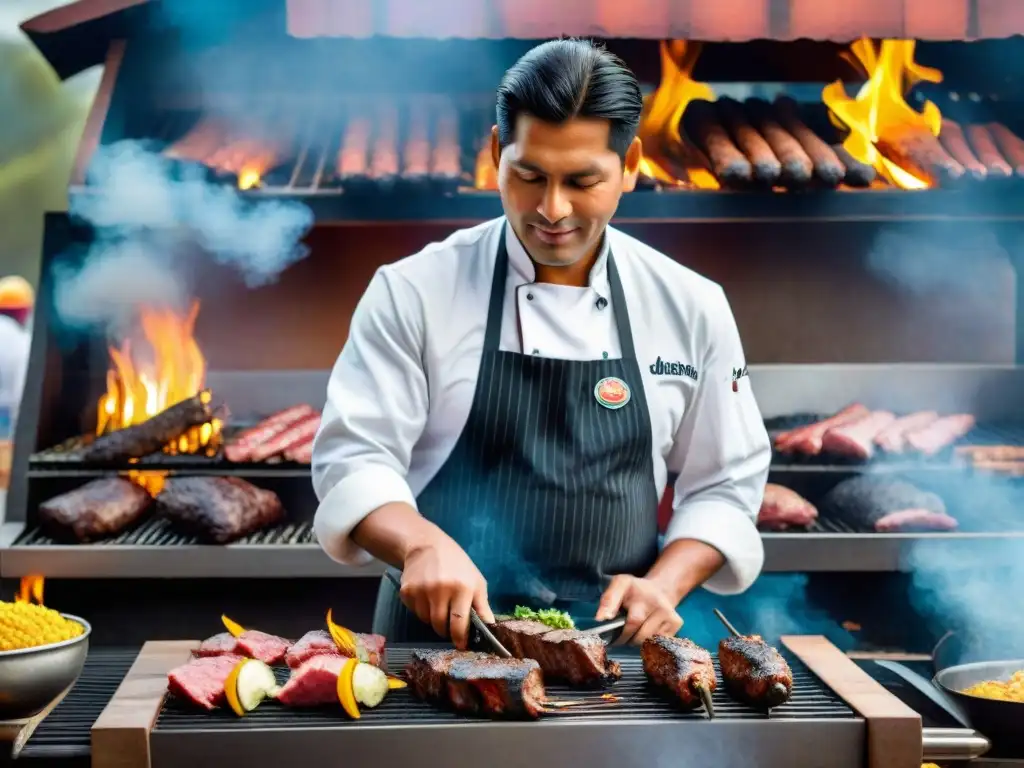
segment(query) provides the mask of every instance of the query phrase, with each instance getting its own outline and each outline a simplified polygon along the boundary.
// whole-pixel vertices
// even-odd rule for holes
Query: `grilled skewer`
[[[652,682],[669,690],[688,708],[694,708],[702,703],[709,718],[714,719],[712,695],[717,685],[712,659],[708,652],[687,639],[659,635],[646,639],[640,651],[645,673]]]
[[[775,648],[768,645],[760,635],[741,635],[719,610],[715,608],[714,612],[733,636],[722,640],[719,645],[719,660],[723,679],[726,689],[733,698],[760,709],[769,710],[784,703],[789,699],[792,689],[792,673],[787,663]]]

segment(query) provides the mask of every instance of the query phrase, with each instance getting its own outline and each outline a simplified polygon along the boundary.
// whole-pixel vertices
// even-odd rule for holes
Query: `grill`
[[[154,768],[173,765],[181,759],[203,766],[216,755],[232,754],[240,762],[258,756],[261,765],[282,765],[299,750],[309,760],[342,750],[352,764],[368,764],[372,749],[382,749],[393,764],[434,765],[443,749],[445,765],[499,764],[512,753],[518,756],[506,764],[555,765],[559,760],[584,761],[593,753],[603,755],[596,764],[613,764],[610,755],[622,753],[626,744],[636,752],[626,764],[657,764],[678,750],[685,751],[695,765],[731,765],[742,756],[762,766],[805,764],[800,755],[830,754],[821,765],[859,765],[865,723],[796,658],[788,657],[795,678],[792,700],[766,715],[734,702],[721,689],[714,694],[716,720],[709,722],[701,712],[685,713],[646,683],[639,656],[613,653],[622,666],[623,678],[608,690],[618,699],[617,703],[573,706],[534,723],[495,722],[456,715],[417,700],[408,690],[393,692],[377,710],[367,711],[359,722],[347,720],[338,708],[295,712],[268,702],[243,720],[224,712],[199,713],[172,699],[165,703],[151,734]],[[595,693],[548,684],[548,694],[561,700],[594,698]],[[410,648],[388,646],[390,671],[400,671],[409,660]],[[416,729],[416,738],[396,738],[395,728]]]
[[[20,754],[21,758],[54,759],[66,759],[84,758],[83,762],[87,766],[90,753],[90,729],[115,692],[137,656],[139,650],[116,648],[92,648],[89,653],[82,672],[75,686],[54,710],[40,723]]]
[[[170,527],[167,522],[159,519],[152,519],[109,539],[87,546],[104,547],[131,546],[180,546],[197,545],[201,543],[196,538],[179,533]],[[239,539],[235,544],[244,545],[282,545],[315,544],[316,539],[310,523],[292,523],[286,525],[265,529]],[[60,543],[48,537],[41,529],[34,529],[24,533],[14,544],[21,546],[41,547],[58,545]]]

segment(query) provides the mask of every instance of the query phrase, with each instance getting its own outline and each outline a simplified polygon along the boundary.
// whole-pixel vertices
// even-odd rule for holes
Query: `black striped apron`
[[[575,362],[499,350],[508,262],[503,233],[495,263],[483,349],[474,399],[466,424],[449,458],[417,498],[418,511],[459,542],[487,579],[491,606],[498,612],[520,601],[538,607],[555,601],[596,601],[613,574],[644,574],[657,557],[657,495],[654,483],[650,418],[624,294],[612,253],[607,266],[612,305],[623,357]],[[393,585],[383,579],[374,616],[374,631],[398,642],[437,642],[437,636],[402,604]],[[628,398],[622,406],[623,392],[618,383],[628,387]]]

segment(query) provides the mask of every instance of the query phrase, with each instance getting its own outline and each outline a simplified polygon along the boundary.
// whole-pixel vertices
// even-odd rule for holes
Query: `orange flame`
[[[644,145],[645,156],[641,162],[641,173],[664,184],[679,185],[683,183],[672,169],[673,165],[683,164],[685,173],[692,185],[704,189],[719,189],[719,184],[710,171],[686,163],[684,144],[679,128],[680,122],[689,103],[695,100],[715,101],[716,95],[709,85],[692,80],[691,75],[701,51],[701,43],[674,40],[660,42],[661,79],[656,91],[646,99],[638,133]]]
[[[476,157],[474,175],[474,188],[482,190],[498,190],[497,172],[493,160],[491,150],[490,135],[488,134]]]
[[[206,362],[194,337],[194,327],[199,309],[199,302],[194,302],[189,312],[184,314],[172,309],[141,309],[140,324],[144,343],[142,353],[137,355],[130,339],[125,339],[119,348],[109,348],[112,366],[107,375],[107,391],[99,400],[96,434],[102,434],[142,423],[169,407],[198,393],[205,385]],[[218,446],[222,424],[215,419],[209,423],[193,428],[164,449],[169,453],[183,453],[214,452]],[[162,482],[162,474],[153,472],[131,473],[132,478],[147,488],[158,487]]]
[[[855,158],[874,167],[880,175],[896,186],[906,189],[925,189],[930,184],[882,156],[876,145],[879,140],[888,136],[893,129],[915,126],[928,130],[935,136],[939,135],[942,117],[939,108],[930,101],[925,102],[920,113],[905,101],[905,95],[920,80],[939,84],[943,77],[940,71],[917,64],[914,60],[915,40],[884,40],[877,48],[870,39],[863,38],[853,44],[844,58],[865,72],[868,78],[854,99],[849,97],[840,79],[823,88],[822,100],[830,110],[834,124],[850,130],[842,146]]]
[[[240,190],[247,190],[255,188],[259,186],[261,182],[261,172],[254,168],[244,168],[239,172],[237,185]]]
[[[21,578],[19,590],[14,599],[16,603],[35,603],[39,605],[43,605],[44,585],[45,580],[43,576],[38,574],[31,574]]]

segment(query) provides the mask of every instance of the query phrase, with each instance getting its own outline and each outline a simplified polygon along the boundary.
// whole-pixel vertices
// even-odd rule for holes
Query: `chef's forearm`
[[[666,546],[647,575],[647,579],[656,583],[677,605],[691,592],[700,586],[722,568],[726,561],[722,553],[714,547],[701,541],[690,539],[677,539]]]
[[[445,535],[438,527],[424,518],[415,508],[403,502],[391,502],[378,507],[352,529],[351,538],[360,547],[378,559],[395,567],[402,568],[409,553],[415,548],[424,546],[436,537]]]

